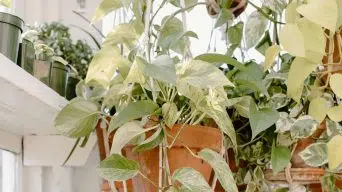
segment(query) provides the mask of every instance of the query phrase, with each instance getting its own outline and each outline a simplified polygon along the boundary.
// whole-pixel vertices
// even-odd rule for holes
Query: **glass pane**
[[[17,191],[16,186],[17,178],[17,161],[16,156],[15,154],[4,150],[0,150],[0,192],[15,192]]]

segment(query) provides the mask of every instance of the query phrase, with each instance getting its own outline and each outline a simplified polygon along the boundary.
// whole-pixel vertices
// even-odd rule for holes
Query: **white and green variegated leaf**
[[[279,114],[276,109],[270,108],[266,108],[258,109],[257,106],[254,101],[251,101],[250,104],[250,113],[249,115],[252,132],[252,139],[253,139],[260,133],[266,130],[270,127],[276,123],[279,118]]]
[[[110,181],[124,181],[132,178],[137,175],[140,167],[138,163],[136,161],[130,160],[118,154],[114,154],[112,155],[101,162],[99,167],[98,170],[99,175],[103,178]]]
[[[290,103],[291,99],[288,98],[286,94],[281,93],[277,93],[277,94],[272,95],[271,100],[272,103],[274,108],[277,109],[278,109],[282,108],[286,106]]]
[[[122,5],[121,0],[103,0],[98,6],[95,11],[95,15],[94,13],[92,20],[93,23],[101,19],[108,14],[113,11],[122,7]]]
[[[106,88],[109,86],[112,79],[119,65],[128,65],[129,67],[129,61],[125,59],[121,56],[119,51],[117,47],[113,46],[109,45],[111,46],[104,46],[100,51],[96,53],[89,66],[89,67],[85,81],[88,85],[91,81],[94,81]]]
[[[307,59],[300,57],[296,57],[291,66],[288,78],[288,86],[287,95],[292,98],[298,103],[300,103],[300,98],[301,98],[304,85],[304,81],[309,75],[312,72],[316,69],[317,65],[318,64]]]
[[[102,105],[110,109],[114,106],[115,106],[119,105],[120,101],[125,98],[127,98],[130,93],[131,95],[132,89],[133,87],[129,85],[123,84],[115,84],[114,86],[113,84],[104,98]]]
[[[302,5],[297,8],[298,13],[300,14],[312,22],[332,31],[336,31],[338,29],[339,17],[339,10],[340,12],[338,5],[337,0],[327,0],[323,1],[315,0],[311,0],[306,2],[308,3]]]
[[[342,98],[342,74],[333,74],[330,78],[330,86],[332,90],[333,90],[337,97]]]
[[[147,63],[147,61],[140,57],[137,57],[136,60],[139,60],[143,65],[143,71],[145,75],[161,81],[166,83],[170,83],[174,85],[176,84],[177,78],[176,73],[176,69],[175,65],[170,57],[166,55],[163,55],[158,57],[151,63]]]
[[[237,186],[232,173],[228,165],[221,155],[214,151],[206,148],[206,149],[201,150],[197,155],[212,167],[221,185],[226,191],[233,192],[238,192]]]
[[[139,34],[137,33],[133,23],[124,23],[116,26],[115,26],[114,30],[109,33],[104,40],[103,45],[114,45],[123,44],[127,46],[129,48],[134,48],[139,38]]]
[[[319,124],[319,123],[310,116],[303,116],[299,118],[292,124],[291,129],[291,134],[292,138],[297,139],[305,138],[311,135],[317,128]]]
[[[268,21],[259,11],[255,11],[249,15],[245,24],[244,36],[245,38],[246,43],[246,47],[247,49],[251,48],[257,44],[261,38],[263,36],[268,24]]]
[[[337,135],[331,139],[328,143],[328,156],[329,168],[330,170],[334,170],[340,168],[341,168],[342,162],[342,135]]]
[[[179,81],[182,81],[187,83],[192,86],[203,89],[213,88],[227,86],[234,86],[234,84],[228,80],[228,79],[221,70],[220,70],[211,64],[203,61],[197,60],[193,60],[189,62],[180,67],[178,71],[177,72],[179,77]]]
[[[342,120],[342,104],[338,105],[340,106],[331,107],[328,112],[328,115],[330,119],[336,122],[341,122]]]
[[[252,98],[248,96],[243,96],[245,97],[241,97],[240,96],[241,100],[233,105],[233,107],[237,110],[240,115],[246,118],[249,118],[250,111],[249,106],[250,108],[250,102]]]
[[[275,174],[281,171],[287,166],[290,161],[291,156],[291,152],[289,148],[287,147],[280,146],[276,146],[274,141],[272,147],[271,158],[271,162],[273,174]]]
[[[312,117],[318,122],[321,123],[325,118],[329,110],[329,104],[327,100],[323,98],[314,98],[310,103],[309,110],[308,114]]]
[[[291,130],[292,124],[294,123],[294,119],[290,118],[288,114],[289,113],[284,112],[280,112],[279,114],[279,118],[276,123],[276,131],[274,132],[280,133],[284,133]]]
[[[170,49],[179,37],[183,36],[184,32],[185,32],[184,29],[182,21],[175,17],[169,19],[169,15],[168,17],[165,17],[162,21],[162,26],[164,26],[160,29],[160,33],[157,44],[161,47],[165,49]]]
[[[81,137],[88,136],[94,129],[100,116],[97,105],[89,101],[84,100],[79,98],[75,98],[77,99],[72,100],[69,104],[60,111],[55,119],[55,127],[59,133],[65,136],[78,138]]]
[[[121,154],[121,152],[122,148],[123,148],[133,140],[139,141],[141,142],[145,139],[145,135],[146,129],[144,129],[140,126],[138,122],[131,121],[133,122],[127,122],[116,131],[114,136],[113,139],[111,149],[111,154]]]
[[[133,149],[133,151],[138,152],[151,150],[158,146],[163,142],[165,135],[165,133],[162,127],[160,127],[155,133],[144,141],[142,142],[137,146]]]
[[[277,14],[281,14],[284,9],[285,9],[287,5],[287,1],[285,0],[264,0],[263,3],[263,7],[267,7],[271,9],[273,11],[279,13]]]
[[[237,150],[237,146],[236,135],[234,127],[230,118],[225,109],[225,106],[213,99],[208,100],[210,101],[203,102],[197,105],[198,109],[205,113],[210,117],[215,120],[218,126],[222,131],[224,133],[228,136],[232,144],[235,151]]]
[[[126,123],[135,119],[141,118],[152,114],[158,109],[158,105],[154,102],[149,100],[142,100],[136,102],[130,103],[123,109],[115,114],[112,118],[110,122],[109,130],[110,132],[125,124]]]
[[[291,138],[291,136],[290,132],[286,132],[284,133],[278,133],[277,136],[276,144],[282,146],[286,147],[290,147],[295,141]]]
[[[177,89],[180,94],[183,95],[189,99],[196,104],[199,103],[200,103],[205,100],[205,96],[203,90],[199,88],[192,86],[185,82],[181,81],[180,80],[177,84]]]
[[[194,192],[211,192],[212,190],[211,188],[200,172],[192,168],[181,168],[176,170],[175,170],[172,176],[173,183],[174,182],[178,181],[177,182],[181,183],[183,187],[187,188],[189,191]]]
[[[168,127],[172,127],[176,123],[180,116],[182,111],[178,111],[177,105],[175,103],[171,102],[166,102],[168,103],[164,103],[162,107],[162,111],[163,117],[165,121],[165,123]]]
[[[341,125],[337,122],[333,121],[329,119],[327,119],[326,122],[327,130],[327,134],[329,138],[331,138],[337,135],[342,135],[342,125]]]
[[[314,167],[319,167],[328,163],[327,144],[325,143],[314,143],[309,146],[299,154],[302,159],[304,160],[305,164]]]

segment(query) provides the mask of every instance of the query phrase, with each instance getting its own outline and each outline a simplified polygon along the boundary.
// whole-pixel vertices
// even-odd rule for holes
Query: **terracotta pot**
[[[297,142],[296,148],[293,155],[291,159],[292,168],[302,168],[311,167],[307,165],[306,165],[304,161],[299,155],[299,153],[306,149],[309,146],[313,143],[323,134],[326,129],[326,126],[325,121],[324,121],[310,137],[302,139]]]
[[[325,172],[323,168],[291,168],[290,170],[290,174],[293,181],[294,182],[300,184],[306,185],[307,184],[319,184],[321,183],[321,179],[324,175]],[[285,171],[282,171],[275,175],[273,175],[273,171],[271,169],[267,169],[264,173],[265,179],[273,183],[282,184],[287,184],[288,182],[286,176]]]
[[[186,148],[183,147],[184,145],[189,147],[194,153],[198,152],[204,148],[210,148],[220,153],[222,136],[220,131],[216,128],[200,126],[185,126],[175,143],[172,149],[169,149],[167,155],[171,174],[177,169],[183,167],[191,167],[201,172],[206,180],[209,181],[212,169],[209,165],[200,159],[193,157]],[[145,174],[150,179],[156,183],[158,183],[159,166],[159,149],[158,147],[152,150],[143,152],[133,152],[132,147],[126,147],[122,150],[127,158],[138,161],[141,167],[141,172]],[[156,186],[155,187],[140,176],[136,176],[133,180],[133,192],[157,192]],[[181,126],[182,125],[176,125],[167,133],[175,137]],[[168,140],[169,144],[172,140],[169,136]]]
[[[245,0],[233,0],[233,1],[230,7],[229,8],[233,13],[235,17],[237,17],[242,13],[245,11],[247,5],[247,1]],[[208,4],[207,7],[208,14],[212,16],[216,16],[219,14],[219,10],[220,8],[217,2],[220,0],[206,0]]]

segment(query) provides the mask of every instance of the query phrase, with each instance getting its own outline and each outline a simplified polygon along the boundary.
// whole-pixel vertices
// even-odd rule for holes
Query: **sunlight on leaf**
[[[323,98],[316,98],[312,100],[309,107],[309,112],[308,114],[314,118],[317,122],[321,123],[325,118],[328,112],[329,108],[329,104],[327,100]]]
[[[340,1],[338,0],[323,0],[325,1],[317,0],[311,0],[306,4],[302,5],[297,8],[297,11],[306,18],[315,23],[323,27],[332,31],[336,31],[337,27],[338,19],[338,10],[337,1]]]
[[[331,88],[334,92],[339,98],[342,98],[342,74],[333,74],[330,78],[330,86]]]
[[[108,14],[113,11],[122,7],[121,1],[119,0],[103,0],[96,9],[95,12],[95,13],[92,19],[92,23],[93,23],[101,19]]]
[[[309,74],[315,70],[317,66],[317,63],[312,62],[304,58],[298,57],[296,57],[291,66],[288,78],[288,86],[287,95],[292,98],[298,103],[300,103],[300,99],[301,97],[304,84],[304,80],[309,76]]]
[[[329,166],[330,170],[333,170],[341,166],[342,162],[342,135],[337,135],[329,141],[327,145],[328,145],[328,156]]]
[[[275,63],[274,61],[280,52],[281,50],[279,45],[274,45],[270,47],[266,50],[265,61],[264,68],[264,72],[265,72],[273,67],[274,63]]]
[[[299,28],[296,24],[287,23],[281,30],[280,29],[279,36],[280,42],[284,49],[291,54],[295,56],[305,57],[305,50],[304,37]]]
[[[342,120],[342,104],[338,105],[340,106],[336,106],[329,109],[328,114],[329,118],[334,121],[337,122],[341,122]]]

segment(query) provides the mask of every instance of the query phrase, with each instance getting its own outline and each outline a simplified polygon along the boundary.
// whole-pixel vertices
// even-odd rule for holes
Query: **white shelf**
[[[35,134],[40,135],[45,135],[56,134],[54,127],[54,119],[63,106],[67,105],[67,100],[18,66],[2,54],[0,54],[0,126],[0,130],[22,136]]]

